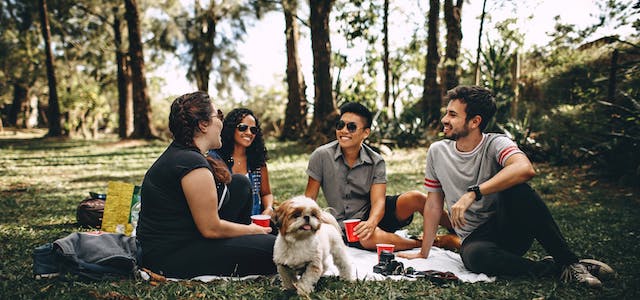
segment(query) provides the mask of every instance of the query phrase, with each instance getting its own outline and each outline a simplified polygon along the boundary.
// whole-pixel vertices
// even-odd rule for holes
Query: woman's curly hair
[[[195,148],[193,140],[196,132],[200,130],[198,125],[200,121],[211,122],[212,110],[211,101],[207,93],[199,91],[180,96],[174,100],[171,106],[171,111],[169,117],[169,128],[173,136],[175,142],[182,145]],[[213,170],[213,174],[215,181],[227,184],[231,181],[231,176],[224,162],[207,157],[206,158]]]
[[[248,167],[252,169],[258,167],[264,166],[268,159],[268,155],[260,125],[260,121],[250,109],[244,108],[237,108],[229,112],[225,119],[221,135],[222,139],[222,148],[218,150],[219,155],[226,161],[229,162],[232,155],[235,143],[234,140],[234,136],[237,125],[241,123],[243,118],[249,115],[255,119],[258,130],[252,143],[246,150]]]

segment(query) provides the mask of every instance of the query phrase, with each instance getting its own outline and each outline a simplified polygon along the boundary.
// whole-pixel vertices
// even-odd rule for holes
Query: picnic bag
[[[105,205],[106,199],[106,194],[101,194],[90,192],[90,196],[81,201],[77,207],[76,214],[77,221],[78,225],[84,227],[97,228],[101,228]]]

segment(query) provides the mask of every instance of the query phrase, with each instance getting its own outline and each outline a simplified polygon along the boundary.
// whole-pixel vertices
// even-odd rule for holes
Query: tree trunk
[[[609,76],[608,85],[608,94],[607,92],[608,97],[607,101],[611,103],[616,103],[615,99],[616,85],[617,85],[616,80],[616,75],[618,67],[618,62],[619,50],[615,49],[612,54],[611,59]]]
[[[13,126],[17,127],[17,126],[22,120],[21,113],[24,107],[24,103],[26,103],[28,92],[28,87],[21,83],[15,82],[13,85],[14,90],[13,95],[13,99],[7,118],[7,122],[9,126]]]
[[[212,61],[215,50],[214,41],[216,34],[216,29],[217,21],[214,14],[215,8],[215,1],[211,1],[209,6],[206,11],[201,9],[199,1],[195,1],[194,7],[195,21],[195,28],[197,31],[196,39],[190,40],[194,64],[194,76],[199,90],[208,92],[210,78],[210,74],[212,70]]]
[[[430,9],[428,15],[428,35],[427,42],[428,46],[426,58],[426,62],[423,97],[423,113],[427,124],[434,124],[440,119],[440,113],[442,94],[441,86],[437,83],[437,70],[440,58],[438,51],[438,36],[439,12],[440,4],[439,0],[430,0]]]
[[[329,18],[333,3],[333,0],[310,0],[310,19],[312,50],[313,54],[314,96],[314,114],[312,123],[309,131],[309,135],[314,138],[316,143],[321,143],[330,140],[333,136],[333,124],[336,120],[337,114],[336,105],[332,90],[332,77],[330,72],[331,60],[331,49],[329,23]]]
[[[121,20],[117,7],[113,8],[114,20],[113,24],[117,72],[118,94],[118,101],[119,107],[118,114],[119,118],[118,125],[118,133],[120,138],[127,138],[133,131],[133,107],[131,75],[130,69],[128,65],[128,55],[123,50],[122,43]]]
[[[384,0],[383,15],[383,61],[384,83],[384,87],[383,104],[387,109],[387,115],[390,119],[394,115],[393,111],[393,107],[390,102],[390,82],[389,57],[388,28],[389,6],[389,0]]]
[[[486,11],[486,0],[484,0],[483,3],[480,26],[478,36],[478,41],[476,57],[474,75],[474,79],[475,85],[479,85],[480,83],[480,70],[479,65],[480,61],[481,45],[481,40],[483,29],[484,22]]]
[[[62,133],[60,111],[57,93],[57,86],[54,65],[54,60],[51,48],[51,41],[50,28],[47,13],[47,5],[46,0],[39,0],[41,25],[44,41],[46,60],[46,67],[49,91],[48,112],[49,130],[46,136],[53,137],[58,137],[63,135]]]
[[[296,140],[303,136],[307,126],[306,122],[307,104],[305,92],[306,86],[303,75],[301,71],[298,49],[299,32],[298,25],[295,17],[298,8],[298,4],[297,0],[283,0],[283,6],[285,21],[286,48],[287,50],[287,69],[286,69],[288,89],[288,101],[286,109],[284,127],[281,136],[281,140]]]
[[[516,50],[512,57],[511,70],[512,82],[511,80],[513,94],[514,94],[512,103],[511,104],[511,116],[514,120],[518,120],[518,110],[520,94],[519,84],[520,72],[520,57],[518,51]]]
[[[444,66],[444,85],[446,91],[459,85],[458,70],[458,58],[460,54],[460,47],[462,38],[461,23],[461,16],[463,0],[458,0],[455,6],[453,4],[453,0],[444,0],[444,17],[447,29],[445,61]]]
[[[153,139],[156,135],[151,125],[151,108],[147,93],[147,89],[144,66],[144,59],[141,38],[139,18],[136,0],[125,0],[125,17],[128,23],[129,45],[130,67],[131,68],[132,92],[134,103],[134,130],[131,136],[132,138]]]

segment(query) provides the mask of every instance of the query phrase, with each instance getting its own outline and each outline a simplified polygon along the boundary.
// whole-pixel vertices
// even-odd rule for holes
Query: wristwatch
[[[481,199],[483,195],[482,194],[478,185],[474,185],[467,188],[467,192],[474,192],[475,194],[475,201],[477,201]]]

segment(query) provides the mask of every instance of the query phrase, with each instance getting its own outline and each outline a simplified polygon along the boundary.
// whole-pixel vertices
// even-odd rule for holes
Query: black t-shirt
[[[171,253],[183,243],[197,239],[201,239],[202,237],[195,224],[181,185],[181,179],[192,170],[199,168],[206,168],[212,171],[211,167],[203,155],[195,148],[186,146],[173,142],[149,169],[145,175],[141,189],[141,196],[142,208],[140,212],[137,230],[137,238],[141,243],[143,255],[151,255],[156,257]]]

